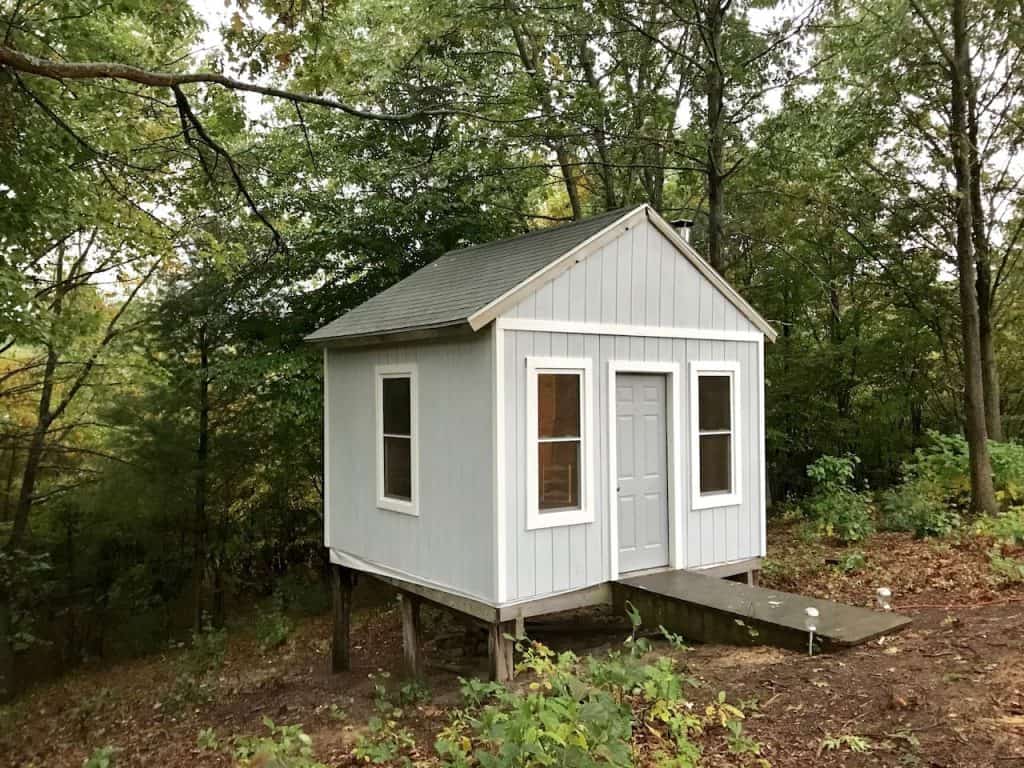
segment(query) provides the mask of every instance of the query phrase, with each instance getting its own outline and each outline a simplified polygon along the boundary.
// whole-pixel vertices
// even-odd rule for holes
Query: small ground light
[[[817,626],[819,612],[817,608],[812,606],[805,609],[805,625],[809,633],[809,655],[813,656],[813,648],[814,636]]]
[[[877,603],[880,608],[885,611],[892,611],[892,606],[891,602],[892,594],[891,590],[887,587],[879,587],[876,592]]]

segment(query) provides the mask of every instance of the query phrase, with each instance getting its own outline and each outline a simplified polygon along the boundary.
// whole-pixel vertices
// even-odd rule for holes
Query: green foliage
[[[863,552],[858,549],[842,553],[838,559],[836,567],[845,574],[851,574],[860,572],[866,567],[866,558]]]
[[[392,764],[411,765],[410,761],[404,753],[415,747],[415,741],[408,730],[400,726],[396,719],[376,716],[370,718],[366,732],[357,735],[352,753],[355,758],[364,762],[376,765]]]
[[[808,466],[807,473],[813,484],[812,492],[804,502],[802,508],[814,531],[819,536],[837,539],[845,543],[861,541],[873,532],[874,526],[869,493],[854,490],[853,485],[856,465],[860,462],[856,456],[840,457],[826,455],[821,457]]]
[[[929,444],[915,451],[913,458],[904,463],[902,469],[903,480],[899,485],[883,493],[881,497],[881,526],[887,530],[909,531],[920,537],[943,537],[951,535],[962,529],[969,507],[970,485],[969,464],[966,440],[960,435],[944,435],[932,432],[929,436]],[[1024,445],[1014,442],[999,443],[989,442],[997,499],[1005,505],[1013,505],[1024,501]]]
[[[216,688],[216,672],[222,667],[227,649],[227,631],[223,629],[215,629],[207,623],[201,632],[193,632],[190,646],[175,660],[178,671],[174,683],[161,702],[162,706],[172,712],[210,702]]]
[[[720,736],[726,748],[744,764],[760,758],[761,746],[742,731],[743,710],[727,701],[724,693],[720,693],[702,709],[691,698],[699,683],[679,668],[674,658],[637,656],[627,641],[628,652],[612,651],[605,656],[580,658],[570,652],[557,653],[541,643],[521,641],[517,647],[523,658],[516,671],[528,675],[529,684],[512,690],[492,684],[463,681],[464,708],[451,711],[448,725],[439,735],[435,747],[446,768],[462,768],[476,764],[489,768],[523,768],[541,766],[633,766],[635,733],[654,741],[656,765],[681,768],[700,765],[702,750],[696,739],[711,732]]]
[[[233,755],[239,766],[275,766],[275,768],[327,768],[314,758],[312,739],[305,733],[300,725],[277,725],[270,718],[266,717],[262,721],[270,734],[262,737],[234,737]]]
[[[820,755],[823,751],[838,751],[844,749],[857,753],[865,753],[871,751],[872,746],[869,740],[863,737],[852,734],[844,734],[836,735],[828,734],[823,738],[819,744],[818,754]]]
[[[976,524],[975,530],[977,534],[991,538],[993,542],[988,554],[991,571],[995,582],[1001,584],[1015,584],[1024,583],[1024,507],[1013,507],[998,516],[981,518]]]
[[[283,645],[287,640],[294,628],[293,623],[285,613],[283,609],[283,602],[281,596],[276,594],[270,603],[259,610],[256,617],[255,630],[257,641],[261,649],[266,652],[276,649]]]
[[[118,750],[111,746],[104,746],[94,750],[90,755],[83,763],[83,768],[115,768],[116,764],[116,754]]]

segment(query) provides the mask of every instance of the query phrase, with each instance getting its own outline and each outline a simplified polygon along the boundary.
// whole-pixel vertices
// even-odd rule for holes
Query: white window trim
[[[376,468],[377,508],[413,516],[419,516],[420,489],[419,484],[419,461],[418,440],[419,436],[418,413],[418,371],[415,363],[377,365],[374,369],[375,400]],[[412,497],[411,501],[386,496],[384,492],[384,444],[383,421],[383,381],[387,378],[410,378],[410,454]]]
[[[740,366],[737,361],[691,361],[690,368],[691,493],[691,509],[698,510],[738,505],[742,502],[741,433],[741,414],[739,390]],[[699,377],[705,375],[728,376],[730,380],[731,432],[731,470],[732,490],[727,493],[717,493],[701,494],[700,486],[699,413]]]
[[[594,522],[594,483],[596,467],[594,461],[594,404],[592,366],[590,358],[535,357],[526,357],[527,374],[526,409],[527,530],[533,530]],[[538,373],[564,373],[581,375],[581,450],[580,507],[576,509],[541,512],[538,504],[539,477],[537,443],[538,439]]]

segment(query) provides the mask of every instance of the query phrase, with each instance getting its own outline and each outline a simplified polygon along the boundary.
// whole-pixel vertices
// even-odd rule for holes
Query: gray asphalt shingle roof
[[[431,263],[308,336],[308,341],[322,341],[453,325],[466,322],[469,317],[578,245],[624,216],[629,210],[623,209],[601,214],[569,224],[537,230],[521,236],[448,252]]]

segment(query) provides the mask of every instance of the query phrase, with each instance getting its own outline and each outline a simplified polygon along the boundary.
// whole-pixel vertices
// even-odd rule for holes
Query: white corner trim
[[[508,590],[507,553],[508,541],[506,499],[507,475],[505,433],[505,336],[502,325],[504,321],[499,317],[494,323],[493,340],[494,364],[492,370],[494,377],[493,395],[494,399],[494,458],[495,466],[494,479],[495,541],[496,597],[499,604],[507,599]]]
[[[526,394],[526,410],[527,530],[532,530],[589,523],[594,521],[595,504],[594,483],[596,472],[594,461],[594,446],[596,435],[594,424],[595,403],[591,358],[546,357],[528,356],[526,360],[527,371]],[[579,374],[582,378],[581,397],[581,462],[580,507],[575,509],[540,512],[538,503],[539,491],[537,443],[538,376],[539,372]]]
[[[669,503],[669,521],[670,567],[677,569],[683,568],[685,564],[683,540],[685,526],[682,460],[682,423],[683,405],[681,397],[681,367],[679,363],[645,361],[609,360],[607,393],[609,534],[610,551],[609,556],[611,580],[619,579],[618,504],[617,451],[617,413],[616,378],[619,373],[645,373],[666,374],[669,379],[666,393],[668,410],[666,424],[669,431],[668,442],[668,465],[671,469],[671,476],[668,483]]]
[[[381,364],[374,367],[376,458],[376,473],[377,507],[382,510],[391,511],[418,517],[420,497],[419,470],[418,369],[416,363],[410,362],[399,364]],[[410,379],[410,452],[412,497],[411,501],[389,497],[384,495],[384,446],[383,423],[383,382],[385,378],[399,378],[406,377]]]
[[[502,326],[505,330],[637,337],[747,342],[757,342],[764,339],[764,334],[758,331],[736,331],[611,323],[585,322],[522,318],[502,318]]]
[[[698,510],[738,505],[742,502],[741,444],[742,440],[741,428],[740,365],[737,361],[712,361],[696,360],[690,362],[690,395],[689,399],[691,470],[691,509]],[[731,471],[732,489],[730,493],[700,494],[699,413],[699,376],[716,374],[730,376],[731,432]]]
[[[323,407],[322,411],[323,423],[322,438],[323,442],[322,449],[323,526],[324,546],[330,548],[330,519],[331,515],[330,494],[330,434],[329,401],[330,393],[328,381],[328,349],[326,346],[323,351],[323,378],[322,389]]]
[[[766,449],[766,431],[765,424],[766,416],[765,351],[763,339],[758,343],[757,352],[757,357],[759,384],[758,390],[759,394],[758,412],[759,424],[760,482],[760,557],[767,557],[767,472]]]
[[[616,232],[619,227],[632,225],[633,221],[641,216],[646,209],[647,205],[640,205],[626,212],[599,231],[525,279],[515,286],[472,314],[468,319],[471,328],[476,331],[501,315],[526,295],[538,289],[571,266],[597,249],[611,233]]]

